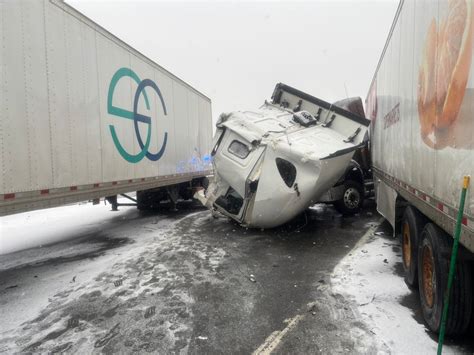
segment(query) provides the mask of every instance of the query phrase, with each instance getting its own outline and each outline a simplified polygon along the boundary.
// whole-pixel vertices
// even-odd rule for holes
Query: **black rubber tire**
[[[150,211],[155,209],[153,197],[149,192],[145,191],[137,191],[136,199],[137,201],[137,209],[140,211]]]
[[[137,209],[140,211],[149,211],[153,210],[153,208],[151,204],[139,203],[137,203]]]
[[[428,223],[422,231],[418,252],[418,266],[419,292],[422,310],[425,321],[431,330],[438,333],[440,329],[444,299],[444,294],[447,286],[452,238],[439,228],[432,223]],[[464,261],[458,261],[456,267],[456,271],[450,296],[449,309],[446,330],[446,335],[459,335],[465,333],[469,325],[472,312],[472,277],[470,264]],[[430,273],[425,273],[425,279],[434,282],[432,289],[433,291],[432,303],[429,302],[430,298],[425,296],[429,287],[424,284],[423,269],[423,256],[425,251],[428,255],[431,249],[432,258],[426,258],[432,260],[433,270],[433,277],[426,277]]]
[[[417,265],[418,257],[418,244],[420,240],[422,231],[428,220],[417,209],[412,206],[409,206],[405,209],[401,224],[401,237],[402,257],[405,283],[411,288],[417,288],[418,284],[418,269]]]
[[[348,216],[353,215],[359,212],[362,206],[364,199],[364,189],[361,183],[351,180],[346,180],[344,183],[344,190],[342,199],[334,202],[334,206],[338,211],[344,215]],[[347,199],[345,197],[347,193],[352,192],[353,194],[354,188],[358,193],[358,200],[355,206],[350,205],[346,203]]]

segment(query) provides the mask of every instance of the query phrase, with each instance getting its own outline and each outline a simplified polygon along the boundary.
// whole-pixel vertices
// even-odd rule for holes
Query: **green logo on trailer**
[[[140,80],[136,73],[128,68],[120,68],[113,76],[109,85],[107,104],[108,113],[122,118],[132,120],[134,124],[134,128],[138,143],[141,150],[138,154],[130,154],[123,146],[118,138],[114,125],[109,125],[110,132],[114,143],[121,156],[127,161],[131,163],[138,163],[145,157],[152,161],[158,161],[164,153],[166,146],[168,133],[164,131],[164,136],[163,143],[160,149],[155,153],[149,151],[151,141],[152,121],[151,117],[138,113],[138,105],[141,94],[143,95],[147,110],[151,110],[148,97],[145,88],[151,88],[156,92],[159,98],[165,115],[167,115],[166,106],[162,96],[161,92],[155,82],[149,79]],[[128,77],[135,81],[138,86],[134,96],[133,107],[133,111],[129,111],[113,105],[113,97],[115,89],[119,81],[124,77]],[[139,130],[139,123],[146,124],[148,127],[145,142]]]

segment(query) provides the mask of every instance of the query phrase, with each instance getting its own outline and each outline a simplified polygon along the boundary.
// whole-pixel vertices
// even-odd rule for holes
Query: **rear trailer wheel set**
[[[173,185],[171,185],[149,190],[137,191],[136,205],[138,210],[145,211],[159,209],[162,205],[163,202],[167,202],[175,210],[178,200],[192,200],[194,194],[198,189],[202,189],[209,182],[207,177],[193,179],[192,181]]]
[[[419,287],[419,295],[423,316],[428,327],[437,334],[440,330],[444,297],[447,287],[451,251],[453,242],[452,237],[430,221],[414,207],[409,206],[405,209],[401,224],[401,241],[405,283],[411,288]],[[446,327],[446,334],[459,335],[466,332],[470,324],[472,316],[473,275],[470,262],[462,258],[456,263],[456,271],[450,295],[451,299]]]
[[[418,286],[418,272],[417,267],[418,243],[423,228],[426,223],[426,218],[413,207],[409,205],[405,210],[402,221],[401,232],[402,230],[402,253],[405,281],[408,286],[412,288]]]

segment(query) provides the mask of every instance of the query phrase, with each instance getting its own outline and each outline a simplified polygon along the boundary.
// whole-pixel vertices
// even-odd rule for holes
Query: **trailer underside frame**
[[[388,174],[383,172],[375,167],[373,167],[374,177],[375,184],[379,185],[382,182],[404,199],[408,201],[427,217],[434,221],[451,236],[453,235],[456,219],[457,209],[454,208],[418,189]],[[474,219],[466,214],[463,216],[460,242],[470,251],[474,253]],[[396,222],[394,216],[391,219],[384,211],[380,211],[390,222],[394,228]],[[396,207],[396,201],[394,200],[389,202],[395,210]]]
[[[196,172],[126,180],[75,186],[53,189],[44,189],[40,190],[16,193],[7,193],[0,196],[0,216],[30,211],[37,209],[54,207],[66,204],[75,203],[83,201],[99,199],[105,197],[128,193],[134,191],[145,190],[187,182],[197,178],[203,177],[213,174],[211,170]]]

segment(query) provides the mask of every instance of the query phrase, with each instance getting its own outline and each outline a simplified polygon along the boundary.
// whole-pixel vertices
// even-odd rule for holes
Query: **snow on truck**
[[[192,198],[193,189],[211,170],[209,151],[212,138],[211,100],[62,1],[58,0],[38,1],[0,1],[1,92],[0,99],[0,216],[69,203],[106,197],[116,207],[118,194],[137,191],[137,208],[148,209],[163,199]]]
[[[406,284],[418,288],[425,323],[435,332],[439,332],[444,293],[447,285],[449,261],[463,175],[474,176],[474,71],[471,64],[472,60],[474,33],[473,0],[429,1],[400,1],[390,33],[381,57],[366,100],[367,117],[371,119],[371,147],[377,209],[392,225],[396,234],[401,233],[403,262]],[[465,207],[460,241],[462,245],[450,301],[447,332],[453,334],[465,332],[472,318],[473,308],[473,275],[472,264],[474,248],[474,193],[471,185]]]
[[[264,228],[271,228],[285,223],[316,202],[335,202],[335,206],[346,214],[357,212],[364,198],[364,175],[358,163],[351,160],[358,149],[365,146],[370,120],[281,83],[276,85],[271,102],[266,102],[258,109],[222,114],[218,120],[212,153],[215,176],[205,191],[198,191],[195,196],[210,209],[221,213],[246,226]]]

